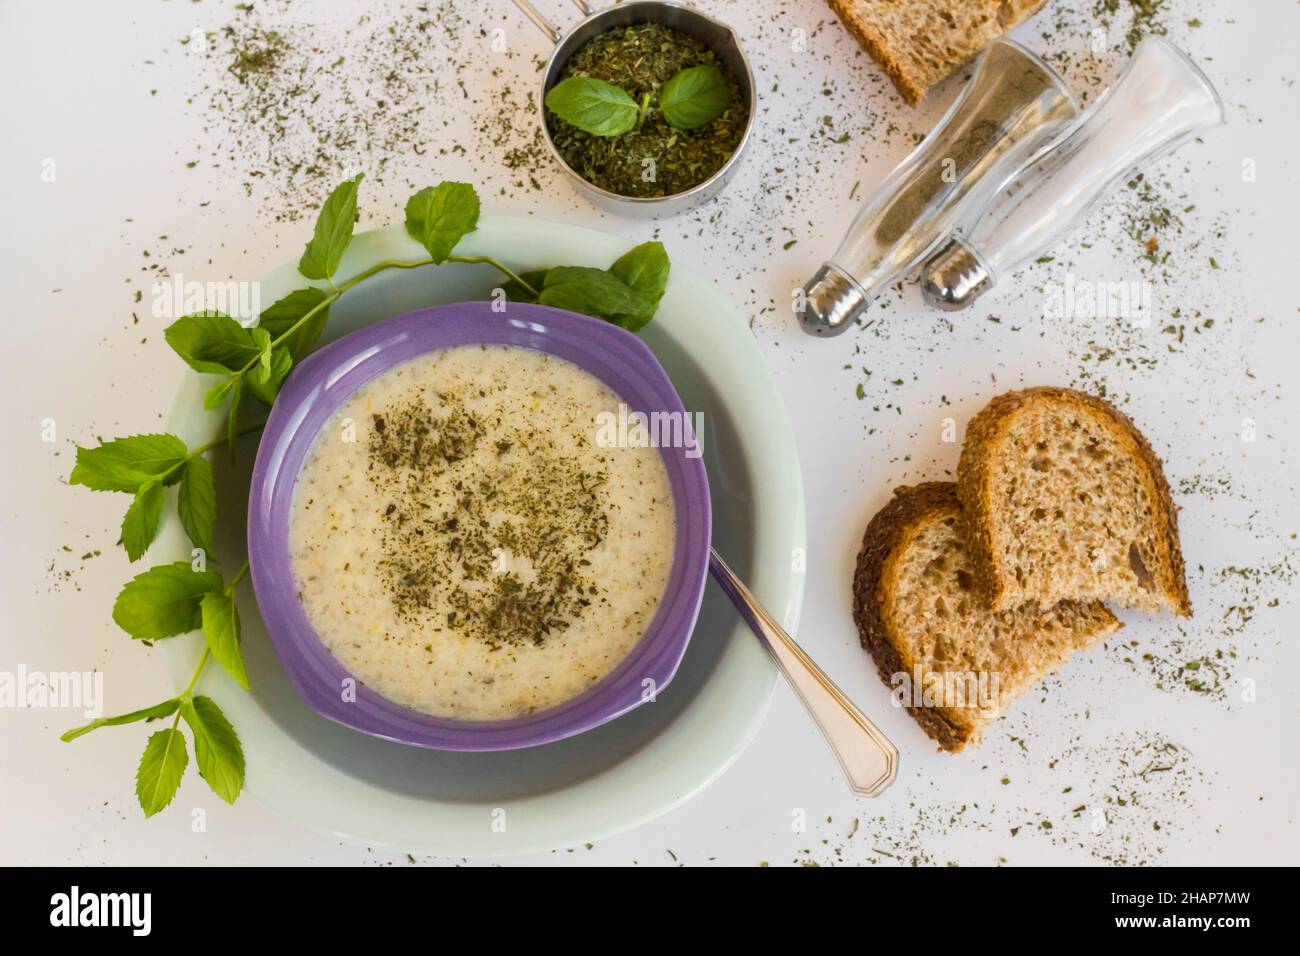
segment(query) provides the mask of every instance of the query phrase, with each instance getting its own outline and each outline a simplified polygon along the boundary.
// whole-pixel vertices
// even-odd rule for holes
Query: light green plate
[[[534,852],[597,840],[651,819],[693,796],[722,773],[750,741],[764,717],[778,675],[716,586],[710,583],[689,651],[675,680],[656,701],[585,735],[542,747],[503,753],[446,753],[407,747],[360,734],[315,715],[295,696],[266,638],[250,588],[241,588],[244,645],[253,691],[245,694],[215,667],[204,673],[203,691],[217,697],[242,739],[247,761],[247,792],[284,818],[349,840],[435,855],[480,856]],[[751,333],[716,289],[676,262],[657,317],[643,335],[671,376],[688,409],[704,411],[704,443],[713,499],[714,544],[774,616],[794,632],[805,583],[792,558],[805,544],[804,504],[796,448],[786,415]],[[457,265],[385,272],[348,293],[331,316],[328,339],[363,325],[427,305],[482,298],[501,280],[489,266]],[[632,244],[621,238],[585,229],[531,220],[485,218],[456,252],[490,254],[520,270],[559,264],[607,266]],[[215,549],[228,573],[244,559],[248,480],[257,439],[250,438],[240,447],[240,464],[227,470],[225,454],[214,456],[222,523]],[[357,236],[339,273],[348,277],[379,261],[420,259],[425,253],[399,226]],[[169,417],[169,429],[195,444],[220,433],[220,415],[201,409],[207,377],[187,374]],[[194,637],[161,643],[179,687],[187,681],[199,651]],[[294,261],[274,270],[262,282],[263,305],[305,284]],[[174,519],[165,526],[153,553],[160,561],[188,558],[188,544]]]

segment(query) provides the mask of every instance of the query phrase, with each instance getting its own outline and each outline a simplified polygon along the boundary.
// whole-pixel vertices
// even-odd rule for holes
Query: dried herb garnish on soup
[[[640,24],[611,30],[592,39],[570,58],[553,90],[572,77],[604,81],[586,90],[601,119],[583,124],[600,132],[588,132],[559,116],[549,95],[546,113],[548,129],[561,157],[584,179],[611,192],[630,197],[660,197],[682,192],[708,179],[725,164],[738,147],[749,118],[735,76],[705,43],[687,34],[658,24]],[[570,108],[582,110],[586,103],[573,103]],[[696,118],[713,116],[698,126]]]

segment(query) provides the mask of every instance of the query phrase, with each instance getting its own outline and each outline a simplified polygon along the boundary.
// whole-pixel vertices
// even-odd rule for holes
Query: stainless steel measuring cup
[[[640,218],[657,218],[681,214],[718,194],[735,172],[752,134],[757,102],[755,83],[751,67],[735,33],[731,28],[682,3],[665,0],[637,0],[620,4],[592,13],[586,0],[573,0],[586,18],[564,34],[547,20],[529,0],[514,0],[515,4],[556,46],[544,70],[537,100],[539,121],[549,151],[580,191],[599,207],[623,215]],[[628,197],[606,190],[587,181],[562,158],[552,140],[546,118],[544,99],[572,55],[594,37],[611,29],[643,23],[660,24],[697,38],[708,46],[731,71],[748,106],[746,128],[738,145],[726,163],[706,180],[685,191],[661,197]]]

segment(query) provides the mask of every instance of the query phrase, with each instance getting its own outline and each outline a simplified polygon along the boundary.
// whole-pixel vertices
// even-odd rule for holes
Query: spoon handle
[[[895,780],[898,762],[898,750],[849,699],[757,601],[745,585],[731,570],[715,550],[710,548],[710,569],[715,579],[765,647],[801,700],[839,761],[853,791],[862,796],[877,796]]]

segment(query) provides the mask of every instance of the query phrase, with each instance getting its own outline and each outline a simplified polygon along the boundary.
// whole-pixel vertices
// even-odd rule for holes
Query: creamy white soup
[[[614,669],[644,634],[665,591],[676,529],[668,478],[659,450],[652,447],[600,447],[597,423],[602,412],[616,413],[621,399],[590,373],[566,361],[530,349],[472,345],[431,353],[382,373],[346,401],[317,436],[296,483],[289,540],[300,602],[328,649],[354,676],[388,699],[434,715],[470,720],[504,719],[532,713],[575,697]]]

